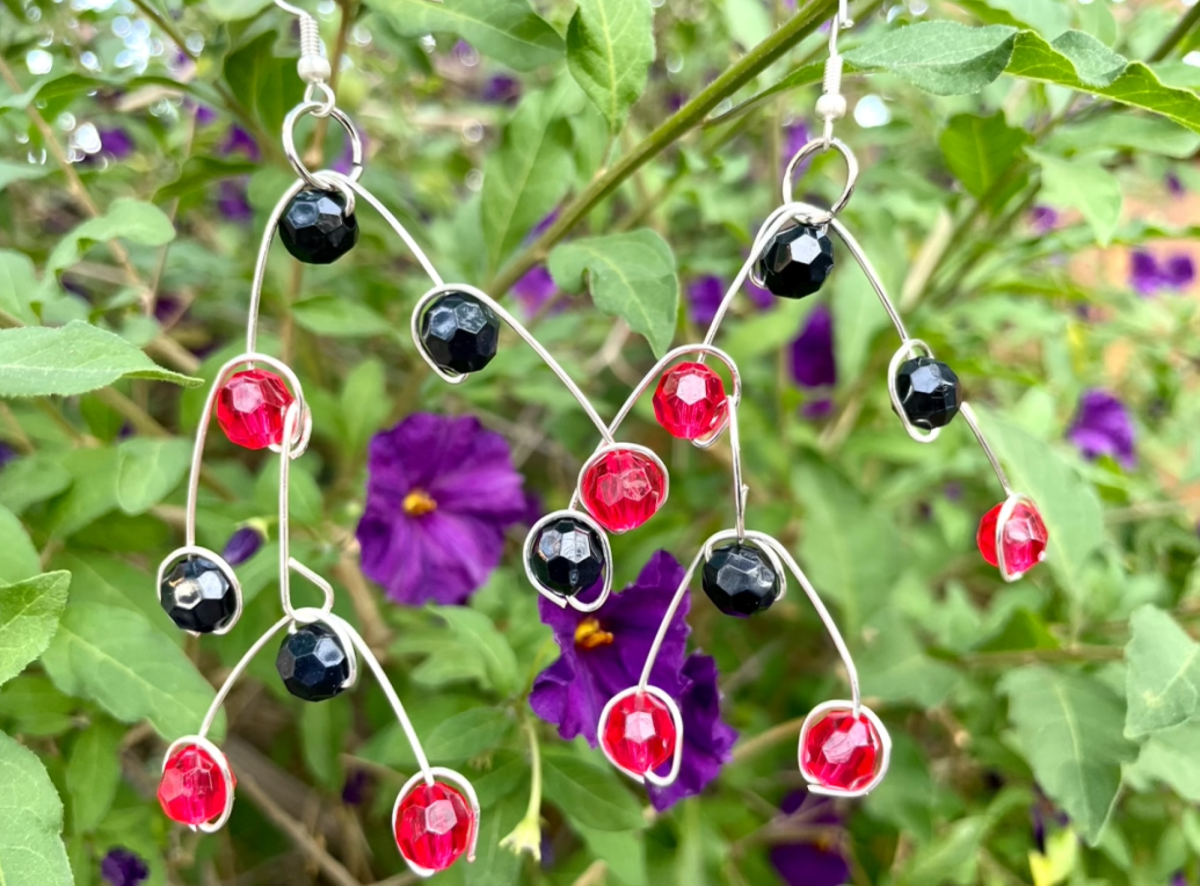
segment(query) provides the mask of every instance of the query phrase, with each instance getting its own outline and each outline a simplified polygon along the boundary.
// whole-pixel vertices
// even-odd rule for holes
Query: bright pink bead
[[[677,740],[677,730],[667,707],[662,701],[647,693],[636,693],[623,698],[612,707],[602,738],[605,750],[622,768],[641,775],[656,769],[673,758]]]
[[[718,429],[725,420],[728,404],[722,379],[711,369],[700,363],[681,363],[668,370],[660,379],[653,397],[653,403],[656,419],[662,427],[675,437],[688,440],[701,438]]]
[[[807,729],[801,753],[801,770],[823,787],[848,792],[860,791],[870,786],[879,777],[883,754],[882,740],[871,720],[864,713],[855,718],[851,710],[829,710]]]
[[[401,801],[394,823],[395,838],[402,855],[413,864],[432,871],[441,871],[451,866],[470,846],[476,824],[473,810],[459,791],[441,782],[431,785],[420,783]]]
[[[1038,511],[1026,502],[1020,500],[1014,508],[1011,516],[1004,526],[1002,539],[1005,563],[1008,573],[1015,576],[1022,575],[1044,559],[1048,536],[1046,527]],[[997,521],[1004,506],[1002,502],[982,517],[977,536],[977,544],[984,559],[993,566],[999,566],[996,548]]]
[[[663,471],[653,459],[641,453],[629,450],[615,450],[605,454],[586,471],[582,484],[582,499],[588,510],[604,528],[613,533],[621,533],[640,527],[655,514],[665,497],[666,479]]]
[[[219,818],[224,812],[228,797],[226,781],[216,760],[205,750],[195,745],[187,745],[170,757],[163,771],[158,790],[158,798],[165,814],[172,820],[182,824],[196,826]]]
[[[258,369],[253,369],[234,374],[219,391],[216,410],[219,424],[230,441],[247,449],[257,450],[282,444],[284,417],[287,408],[294,400],[282,379],[273,373]]]

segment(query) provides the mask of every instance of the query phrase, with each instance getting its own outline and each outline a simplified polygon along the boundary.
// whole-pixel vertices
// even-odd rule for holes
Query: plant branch
[[[815,31],[823,21],[831,17],[837,5],[837,0],[808,0],[791,19],[727,70],[698,95],[646,137],[641,143],[595,180],[561,212],[556,222],[514,259],[489,284],[486,290],[499,299],[580,222],[596,206],[608,197],[635,172],[701,123],[720,102],[736,92],[785,54],[800,41]]]
[[[1147,60],[1151,62],[1157,62],[1166,58],[1200,23],[1200,5],[1193,5],[1182,17],[1175,27],[1168,34],[1163,41],[1151,54]]]

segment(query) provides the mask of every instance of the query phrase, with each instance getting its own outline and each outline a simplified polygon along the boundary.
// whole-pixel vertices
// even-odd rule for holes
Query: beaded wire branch
[[[814,793],[853,797],[872,791],[886,773],[891,744],[887,729],[862,702],[856,667],[837,625],[799,564],[777,539],[746,527],[747,487],[743,481],[737,414],[743,390],[736,362],[713,343],[730,305],[749,279],[784,298],[802,298],[818,291],[834,267],[833,230],[869,280],[902,341],[888,368],[888,395],[909,436],[930,444],[959,411],[963,414],[1007,496],[982,519],[979,549],[1008,582],[1017,579],[1044,556],[1047,532],[1031,498],[1013,490],[951,368],[937,361],[927,343],[911,338],[864,250],[837,217],[853,196],[859,163],[847,145],[833,136],[834,121],[846,113],[837,35],[851,25],[845,0],[832,23],[823,95],[816,106],[825,132],[799,149],[783,175],[783,201],[758,230],[748,257],[726,293],[702,342],[675,347],[638,382],[611,423],[606,424],[573,379],[522,323],[485,292],[468,284],[447,284],[406,228],[359,182],[364,170],[361,135],[336,104],[315,20],[283,0],[274,2],[301,20],[300,76],[308,83],[304,99],[284,120],[283,149],[298,177],[271,212],[258,254],[250,297],[246,352],[226,363],[216,375],[197,434],[188,489],[186,544],[164,560],[158,578],[160,601],[176,625],[194,634],[226,634],[242,612],[241,588],[230,564],[195,539],[197,495],[206,434],[213,412],[230,441],[250,449],[268,448],[280,454],[280,594],[284,615],[250,648],[222,685],[198,733],[175,741],[167,751],[159,794],[165,812],[175,820],[209,833],[223,826],[232,808],[235,780],[225,756],[207,737],[220,706],[253,657],[286,628],[276,665],[289,691],[310,702],[330,699],[356,683],[358,655],[379,680],[414,751],[419,771],[398,793],[392,822],[400,852],[413,872],[423,877],[448,867],[464,853],[472,860],[479,827],[479,806],[470,782],[452,770],[430,767],[403,705],[368,646],[351,626],[332,612],[334,593],[328,582],[289,555],[288,465],[307,448],[313,422],[297,377],[284,363],[257,351],[257,323],[268,254],[277,229],[289,253],[305,263],[331,263],[357,242],[356,201],[371,204],[408,248],[433,283],[411,312],[411,335],[424,361],[447,383],[460,384],[487,367],[497,352],[501,322],[514,330],[554,372],[599,432],[600,444],[582,466],[568,508],[549,513],[532,526],[522,550],[527,576],[539,593],[557,605],[590,613],[602,607],[611,592],[613,568],[608,534],[638,529],[667,503],[670,476],[662,460],[648,447],[619,442],[617,433],[636,403],[657,379],[653,400],[656,419],[672,435],[705,450],[729,432],[735,527],[709,536],[696,553],[665,614],[637,684],[609,699],[597,726],[604,753],[619,770],[642,783],[666,787],[678,777],[683,753],[683,721],[674,699],[648,681],[664,638],[697,569],[702,568],[702,589],[723,613],[745,617],[767,609],[787,592],[787,571],[799,583],[831,638],[845,668],[852,698],[822,703],[810,713],[799,733],[799,767]],[[309,171],[295,149],[294,126],[308,115],[333,118],[348,132],[353,160],[350,172]],[[793,199],[793,176],[802,161],[833,149],[847,164],[847,184],[829,210]],[[292,570],[312,582],[325,596],[321,608],[293,607],[290,580]],[[731,387],[706,364],[710,356],[726,368]]]

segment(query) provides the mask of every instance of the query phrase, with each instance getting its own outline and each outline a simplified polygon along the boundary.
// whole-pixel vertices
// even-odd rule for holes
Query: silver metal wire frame
[[[676,736],[670,770],[666,776],[660,776],[652,771],[638,773],[623,766],[613,757],[604,741],[600,741],[601,749],[611,764],[624,774],[641,784],[649,783],[659,787],[669,787],[677,778],[681,768],[684,739],[684,724],[679,707],[671,696],[659,687],[640,684],[618,693],[609,700],[602,711],[599,721],[598,734],[603,736],[607,722],[615,705],[624,698],[634,695],[646,694],[660,700],[667,708],[676,730]]]
[[[461,292],[472,296],[485,304],[506,324],[538,355],[570,392],[595,426],[605,442],[610,444],[614,442],[608,427],[580,388],[553,356],[520,321],[483,290],[467,284],[438,282],[434,287],[419,298],[412,311],[410,326],[412,339],[423,360],[442,380],[450,384],[463,384],[470,374],[448,372],[440,367],[426,350],[420,338],[420,325],[428,305],[439,296],[452,292]]]
[[[942,428],[925,429],[916,426],[910,421],[899,394],[897,383],[898,372],[902,363],[913,356],[918,351],[923,351],[925,356],[934,358],[932,350],[926,343],[918,339],[908,339],[903,342],[890,361],[887,378],[887,387],[894,410],[909,436],[918,443],[931,443],[939,437]]]
[[[346,213],[354,212],[354,194],[326,172],[313,173],[308,169],[295,145],[295,126],[303,116],[309,115],[332,118],[342,126],[350,141],[352,166],[348,175],[339,174],[345,179],[357,182],[364,172],[362,136],[345,112],[327,102],[306,100],[292,109],[285,117],[282,132],[282,142],[285,156],[295,172],[312,188],[318,190],[328,190],[332,187],[338,187],[347,197]]]
[[[998,480],[1006,495],[1011,497],[1017,494],[1012,487],[998,457],[990,445],[980,426],[976,413],[968,402],[964,402],[960,407],[960,411],[989,461]]]
[[[795,171],[802,162],[815,154],[833,149],[840,153],[847,165],[847,180],[841,194],[828,210],[821,211],[808,223],[818,226],[829,224],[847,205],[855,190],[859,173],[859,167],[856,157],[848,146],[842,141],[831,137],[811,140],[804,145],[793,155],[784,172],[782,183],[782,198],[784,205],[795,202],[793,178]],[[836,34],[836,27],[831,29],[831,35]],[[837,39],[831,36],[831,41]]]
[[[569,508],[573,510],[582,499],[582,486],[588,472],[604,456],[613,452],[631,452],[645,456],[655,464],[663,476],[663,492],[655,508],[655,513],[665,505],[669,497],[670,485],[670,476],[665,464],[659,456],[651,448],[638,444],[614,442],[600,446],[583,464],[578,475],[576,486]],[[622,530],[614,534],[624,534]],[[585,509],[587,504],[583,502]]]
[[[596,611],[603,606],[611,592],[613,577],[613,558],[607,533],[591,515],[576,509],[565,509],[552,512],[543,517],[534,524],[527,535],[523,547],[523,560],[527,577],[541,595],[562,608],[569,606],[579,612],[588,613]],[[582,603],[575,597],[564,597],[541,584],[530,563],[536,537],[543,527],[559,518],[567,518],[584,523],[595,532],[601,540],[602,552],[604,559],[604,575],[601,593],[590,603]]]
[[[177,740],[170,745],[164,754],[161,772],[165,772],[167,764],[175,753],[187,746],[194,745],[206,753],[215,763],[223,779],[225,788],[225,804],[221,813],[216,819],[196,825],[187,825],[192,832],[214,833],[224,826],[231,814],[234,802],[235,782],[227,758],[221,750],[204,736],[205,729],[200,735],[186,736]]]
[[[1022,493],[1009,493],[998,514],[995,532],[995,547],[998,567],[1002,577],[1006,582],[1011,583],[1021,579],[1026,572],[1015,572],[1011,570],[1007,562],[1003,544],[1006,525],[1013,515],[1017,507],[1023,503],[1035,509],[1034,501],[1028,496]]]
[[[852,709],[851,702],[839,700],[825,702],[813,709],[806,718],[800,732],[798,751],[798,761],[800,772],[809,785],[809,791],[815,794],[834,797],[849,798],[861,797],[870,793],[882,782],[889,768],[892,744],[889,732],[875,713],[868,708]],[[830,788],[822,784],[818,778],[807,769],[804,760],[804,747],[807,736],[812,727],[818,723],[824,714],[830,711],[845,711],[851,709],[854,717],[865,716],[877,732],[880,740],[880,757],[877,771],[871,780],[861,788],[851,791]]]
[[[306,450],[311,436],[312,420],[303,392],[303,388],[294,372],[285,364],[274,358],[251,350],[228,361],[219,370],[209,391],[197,430],[190,469],[185,522],[186,547],[195,546],[197,498],[205,444],[217,399],[222,388],[237,367],[244,365],[251,366],[260,363],[266,364],[279,373],[289,385],[294,405],[299,407],[301,414],[298,429],[299,437],[290,448],[291,458],[297,458]],[[280,447],[272,445],[271,450],[280,451]]]
[[[220,570],[230,584],[235,597],[235,610],[229,622],[222,627],[209,633],[215,636],[226,635],[237,624],[243,612],[243,592],[238,578],[234,569],[223,557],[210,549],[192,544],[177,549],[165,558],[159,566],[156,581],[157,594],[161,602],[162,590],[168,569],[179,561],[195,557],[204,559],[214,563]],[[185,630],[191,636],[203,636],[200,632]]]
[[[477,844],[481,811],[476,792],[470,782],[458,772],[444,767],[434,767],[428,770],[428,774],[441,777],[461,788],[472,808],[474,820],[467,847],[467,862],[474,862]],[[410,778],[401,789],[393,806],[392,819],[393,831],[395,831],[402,801],[421,780],[425,779],[428,784],[432,784],[424,773],[419,772]],[[418,877],[427,878],[438,872],[416,864],[401,852],[402,857],[412,872]]]

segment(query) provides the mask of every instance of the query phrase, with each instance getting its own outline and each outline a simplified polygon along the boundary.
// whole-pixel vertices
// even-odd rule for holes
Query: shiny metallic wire
[[[235,684],[258,653],[270,642],[272,638],[292,622],[291,616],[285,616],[271,626],[246,652],[226,677],[209,707],[198,734],[203,739],[211,729],[217,714]]]
[[[539,593],[548,600],[561,608],[569,606],[579,612],[588,613],[596,611],[602,607],[607,600],[611,592],[613,578],[613,561],[611,548],[607,533],[591,515],[576,509],[566,509],[553,512],[542,517],[531,527],[524,542],[522,556],[527,578]],[[532,568],[531,563],[535,538],[542,528],[561,517],[580,521],[596,532],[601,541],[604,570],[601,592],[596,599],[588,603],[581,602],[575,597],[565,597],[542,585]]]
[[[350,142],[352,161],[351,172],[347,175],[337,174],[344,180],[357,181],[364,172],[362,136],[345,112],[335,106],[313,100],[303,102],[292,109],[285,118],[282,133],[282,141],[285,157],[299,177],[310,187],[316,190],[329,190],[337,185],[328,171],[313,173],[307,167],[295,145],[295,126],[301,118],[308,115],[329,117],[338,122],[344,129]],[[348,195],[347,213],[353,213],[354,194]]]
[[[911,424],[899,394],[897,381],[900,365],[917,351],[923,351],[925,356],[933,359],[934,355],[927,343],[917,339],[910,339],[903,342],[890,361],[887,378],[887,387],[893,408],[909,436],[918,443],[931,443],[939,437],[942,428],[923,429]]]
[[[831,149],[836,150],[843,158],[847,166],[847,179],[841,194],[828,210],[818,210],[810,224],[822,226],[831,222],[848,204],[856,188],[859,174],[859,167],[856,156],[842,140],[831,137],[827,143],[824,138],[811,140],[801,147],[791,158],[784,172],[782,183],[782,198],[784,206],[795,203],[793,176],[796,170],[802,162],[815,154],[825,152]],[[837,33],[835,27],[832,32]]]
[[[855,798],[865,796],[875,789],[883,780],[890,766],[890,759],[892,746],[890,734],[882,722],[870,708],[862,707],[860,712],[871,722],[880,738],[880,751],[879,770],[867,784],[857,790],[849,791],[829,788],[822,785],[817,777],[809,771],[805,764],[804,746],[808,733],[825,712],[833,710],[847,710],[853,703],[841,700],[826,701],[813,709],[806,718],[800,732],[798,754],[800,772],[809,784],[808,790],[812,793],[825,796],[848,798]],[[856,710],[854,716],[860,716]]]
[[[212,636],[221,636],[230,632],[241,618],[244,606],[242,589],[235,570],[222,556],[207,548],[193,544],[176,549],[160,563],[156,580],[156,589],[161,603],[162,589],[168,568],[183,560],[197,557],[205,559],[216,564],[230,582],[235,598],[235,611],[227,624],[220,628],[211,632]],[[190,635],[196,637],[202,636],[199,632],[184,630]]]
[[[1007,496],[1012,496],[1016,494],[1011,485],[998,457],[990,445],[980,426],[976,413],[968,402],[963,402],[960,407],[960,411],[988,459],[999,482]]]
[[[475,862],[481,812],[478,797],[471,783],[458,772],[444,767],[434,767],[429,770],[429,776],[439,776],[455,784],[462,789],[474,812],[474,824],[467,849],[467,862]],[[425,776],[425,773],[418,772],[407,781],[401,789],[394,804],[391,819],[394,830],[402,801]],[[412,873],[421,878],[428,878],[438,872],[416,864],[401,854]]]
[[[600,744],[602,751],[611,764],[621,772],[641,784],[649,783],[655,786],[664,787],[670,786],[677,778],[681,768],[684,739],[684,724],[679,707],[671,696],[659,687],[640,684],[617,693],[605,705],[598,721],[597,734],[603,736],[612,711],[617,703],[627,697],[640,694],[650,695],[662,702],[667,708],[677,734],[669,773],[665,776],[659,776],[652,771],[640,774],[628,769],[620,764],[611,754],[605,743],[601,739]]]
[[[217,746],[202,735],[186,736],[171,743],[163,757],[162,771],[165,771],[166,766],[172,756],[183,747],[194,745],[201,749],[215,762],[224,782],[225,790],[225,805],[220,815],[212,821],[188,826],[193,832],[214,833],[224,826],[231,814],[234,802],[235,782],[226,756]]]

